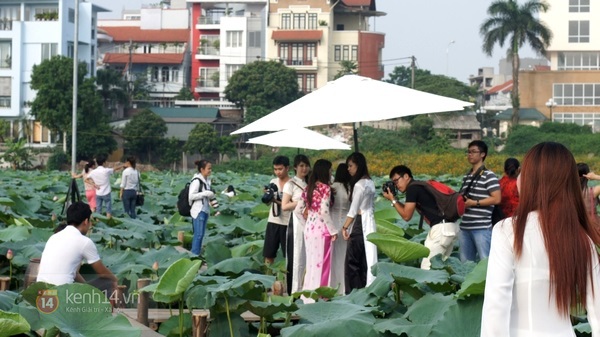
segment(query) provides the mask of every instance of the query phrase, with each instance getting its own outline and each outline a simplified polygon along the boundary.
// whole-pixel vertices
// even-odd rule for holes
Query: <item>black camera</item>
[[[272,183],[268,185],[263,186],[266,191],[263,195],[261,199],[262,202],[267,204],[270,203],[277,197],[278,187],[276,184]]]
[[[209,203],[212,208],[216,208],[215,209],[219,207],[219,203],[217,199],[216,200],[216,195],[209,199]],[[214,193],[216,192],[212,189],[210,190]]]
[[[398,192],[398,190],[396,187],[395,183],[392,181],[388,181],[384,183],[382,187],[382,191],[390,193],[394,196],[396,196]]]

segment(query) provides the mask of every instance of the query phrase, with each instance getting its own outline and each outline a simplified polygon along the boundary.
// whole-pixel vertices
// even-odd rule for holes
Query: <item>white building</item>
[[[73,57],[74,43],[75,0],[1,0],[0,5],[0,118],[11,122],[11,127],[7,136],[12,137],[26,136],[29,142],[35,144],[48,144],[55,141],[48,130],[34,120],[26,103],[35,99],[35,93],[29,86],[33,66],[56,55]],[[97,28],[96,30],[97,13],[105,10],[88,2],[81,2],[79,6],[79,38],[78,59],[88,65],[88,74],[95,75],[95,68]]]

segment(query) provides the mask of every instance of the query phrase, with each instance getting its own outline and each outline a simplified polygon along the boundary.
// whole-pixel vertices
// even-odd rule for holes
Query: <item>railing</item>
[[[10,108],[11,106],[11,97],[9,96],[2,96],[4,97],[0,97],[0,108]]]
[[[206,88],[218,88],[219,86],[218,81],[215,81],[211,79],[204,80],[202,79],[198,79],[197,82],[197,87]]]
[[[13,22],[12,20],[8,19],[0,19],[0,31],[8,31],[12,30]]]
[[[311,59],[287,59],[283,60],[284,64],[290,66],[312,66],[313,64],[313,60]]]
[[[201,17],[198,17],[198,24],[205,25],[216,25],[220,24],[220,18],[216,18],[203,16],[199,16]]]
[[[197,48],[198,55],[220,55],[220,50],[214,47],[208,46],[202,46]]]

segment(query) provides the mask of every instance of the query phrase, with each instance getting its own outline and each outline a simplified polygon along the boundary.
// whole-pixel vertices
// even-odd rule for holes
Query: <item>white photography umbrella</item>
[[[246,143],[259,144],[274,147],[286,147],[319,150],[334,149],[347,150],[351,149],[349,145],[324,135],[315,131],[303,128],[295,128],[280,131],[265,135],[249,139]]]

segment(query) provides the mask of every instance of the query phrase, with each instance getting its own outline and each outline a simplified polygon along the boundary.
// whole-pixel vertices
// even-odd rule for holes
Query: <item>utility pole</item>
[[[76,150],[77,128],[77,108],[78,98],[77,100],[78,92],[78,56],[79,22],[79,0],[75,0],[74,19],[74,41],[73,64],[73,84],[72,115],[72,135],[71,172],[76,174]],[[65,138],[65,144],[66,142],[66,136]]]
[[[415,79],[415,74],[416,60],[415,56],[411,56],[411,88],[414,89]]]

